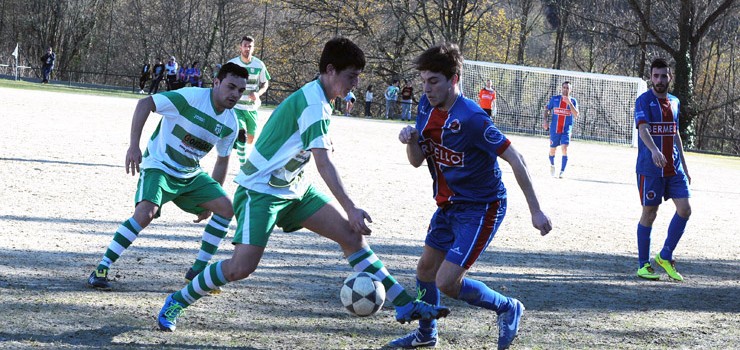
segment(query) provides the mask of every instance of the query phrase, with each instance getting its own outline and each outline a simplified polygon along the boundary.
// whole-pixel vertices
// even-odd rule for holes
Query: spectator
[[[184,87],[188,80],[187,71],[189,69],[187,64],[184,64],[179,67],[177,74],[177,83],[178,81],[177,88],[179,88]]]
[[[41,57],[42,65],[42,70],[43,78],[42,83],[48,83],[51,72],[53,70],[55,61],[55,53],[53,53],[52,47],[48,47],[46,54]]]
[[[351,116],[351,114],[356,98],[352,90],[350,90],[344,99],[346,103],[345,114],[345,116]]]
[[[373,86],[371,83],[367,88],[365,95],[365,117],[370,118],[372,117],[371,112],[371,107],[373,99]]]
[[[155,95],[158,91],[159,85],[165,74],[165,66],[162,62],[161,58],[157,58],[157,64],[153,67],[152,72],[153,76],[151,85],[150,86],[148,94],[150,95],[154,93]]]
[[[482,109],[487,113],[489,117],[493,118],[496,114],[496,91],[492,86],[492,82],[489,78],[486,82],[486,86],[481,89],[479,93],[479,104]]]
[[[146,83],[150,78],[151,80],[151,66],[148,62],[144,62],[144,64],[142,67],[140,75],[140,79],[139,83],[140,89],[139,94],[143,94],[145,93],[144,88]]]
[[[177,82],[178,64],[174,56],[171,56],[169,61],[165,66],[167,86],[168,90],[173,90],[176,88],[174,87],[176,80]]]
[[[393,119],[394,113],[394,109],[397,102],[399,87],[398,88],[399,81],[396,79],[394,79],[391,85],[386,89],[385,94],[386,103],[385,118],[388,119]]]
[[[401,120],[406,120],[411,121],[411,106],[413,102],[413,87],[409,84],[408,80],[404,79],[404,86],[401,92],[401,105],[402,107]]]
[[[191,86],[200,87],[201,87],[202,84],[201,79],[201,72],[198,66],[199,62],[198,61],[194,61],[191,67],[187,69],[186,73],[188,82]]]

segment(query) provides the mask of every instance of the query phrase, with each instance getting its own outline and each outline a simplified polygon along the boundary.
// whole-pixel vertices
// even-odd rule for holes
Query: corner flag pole
[[[17,82],[18,78],[18,64],[19,48],[19,44],[17,43],[16,47],[12,54],[15,58],[15,79]]]

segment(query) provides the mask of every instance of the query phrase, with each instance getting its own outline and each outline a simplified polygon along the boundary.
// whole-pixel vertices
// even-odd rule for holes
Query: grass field
[[[0,143],[0,209],[0,349],[34,348],[117,349],[376,349],[413,328],[395,323],[390,305],[371,318],[354,318],[343,311],[338,296],[342,281],[351,271],[336,245],[304,230],[293,233],[275,232],[259,270],[246,280],[227,285],[223,294],[205,298],[188,309],[175,334],[158,332],[155,317],[167,294],[184,287],[183,276],[197,253],[203,224],[192,224],[193,217],[168,204],[163,207],[163,216],[150,225],[112,268],[114,291],[105,293],[85,288],[85,280],[102,256],[117,226],[131,215],[137,178],[126,174],[123,166],[136,99],[49,89],[23,89],[0,86],[0,117],[4,131]],[[493,242],[468,274],[503,293],[520,299],[527,306],[520,334],[511,349],[729,349],[740,345],[740,203],[740,158],[687,154],[692,179],[692,216],[675,255],[686,282],[642,281],[633,276],[637,267],[635,231],[640,209],[634,175],[635,148],[574,141],[570,148],[568,176],[562,180],[548,177],[547,139],[510,135],[514,146],[526,157],[541,204],[553,221],[554,230],[544,238],[531,226],[529,212],[508,165],[502,165],[509,196],[509,212]],[[369,243],[401,283],[413,289],[415,268],[429,219],[435,208],[431,195],[431,180],[425,167],[411,168],[396,137],[403,124],[336,116],[331,125],[335,149],[334,156],[350,196],[374,218]],[[453,314],[440,322],[440,349],[495,349],[497,332],[493,313],[443,297]],[[674,206],[665,202],[653,229],[652,254],[660,250]],[[233,194],[237,160],[234,153],[226,185],[227,193]],[[225,241],[215,259],[228,258],[234,249]],[[145,129],[144,143],[159,118],[153,114]],[[211,154],[202,164],[210,173],[215,159]],[[321,183],[314,168],[310,166],[308,176]]]

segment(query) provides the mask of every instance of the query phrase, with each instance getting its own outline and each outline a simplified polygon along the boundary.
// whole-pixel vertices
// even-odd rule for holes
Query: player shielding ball
[[[642,278],[655,280],[660,278],[650,263],[650,247],[652,224],[656,218],[659,205],[665,200],[672,199],[676,207],[676,211],[669,225],[666,239],[663,248],[655,257],[655,262],[665,270],[670,278],[677,281],[683,281],[682,275],[676,271],[673,252],[682,236],[691,213],[689,185],[691,181],[685,159],[682,142],[678,129],[680,102],[677,97],[666,92],[672,79],[672,74],[670,68],[665,60],[658,58],[651,63],[650,74],[652,88],[638,97],[635,103],[635,124],[639,132],[637,161],[636,168],[638,188],[642,207],[642,212],[637,229],[638,257],[639,266],[636,275]]]
[[[319,64],[320,76],[292,94],[275,109],[235,181],[239,184],[234,197],[234,209],[237,219],[237,227],[233,241],[235,247],[231,258],[210,265],[181,290],[168,296],[158,316],[159,328],[164,331],[174,331],[179,317],[184,309],[217,287],[246,278],[256,270],[263,255],[273,228],[277,225],[288,233],[304,227],[338,243],[353,270],[372,274],[380,280],[385,288],[387,298],[396,308],[396,320],[402,323],[420,319],[435,319],[448,315],[449,309],[413,299],[390,274],[368,244],[364,236],[372,233],[365,220],[371,221],[369,214],[355,205],[346,192],[336,168],[330,156],[333,148],[329,133],[330,120],[333,110],[331,103],[335,98],[344,96],[359,83],[359,76],[366,64],[365,55],[357,45],[345,38],[336,38],[327,42],[322,52]],[[312,157],[321,177],[340,205],[331,202],[329,197],[318,190],[305,178],[303,172]]]
[[[550,131],[550,147],[549,156],[551,176],[556,177],[556,170],[554,162],[557,147],[560,146],[562,150],[561,169],[558,175],[561,179],[564,175],[568,159],[568,149],[574,121],[579,115],[578,103],[576,99],[570,96],[572,90],[572,86],[570,82],[566,81],[561,84],[561,95],[552,96],[549,101],[545,109],[544,116],[543,128]]]
[[[551,221],[541,210],[524,160],[504,134],[499,131],[479,105],[461,94],[459,82],[463,60],[457,44],[445,44],[427,49],[414,62],[423,82],[424,93],[419,102],[416,126],[407,126],[400,131],[399,140],[406,145],[407,158],[412,166],[419,167],[425,160],[433,180],[434,195],[438,208],[432,217],[426,237],[424,249],[417,266],[417,289],[422,300],[434,305],[440,302],[440,291],[452,298],[493,311],[498,315],[498,349],[507,348],[516,336],[524,307],[519,300],[505,296],[491,289],[480,281],[466,277],[467,272],[491,242],[505,215],[507,205],[506,192],[498,162],[498,157],[509,163],[529,206],[533,226],[544,236],[551,230]],[[435,346],[438,340],[437,320],[424,320],[419,322],[419,328],[407,335],[391,342],[389,346],[407,348]]]
[[[234,64],[226,64],[219,73],[212,89],[192,87],[157,94],[139,100],[133,118],[130,135],[130,145],[126,155],[126,172],[134,175],[140,173],[135,199],[134,215],[120,225],[96,269],[90,275],[87,282],[90,287],[103,290],[111,290],[108,277],[110,268],[148,225],[160,215],[162,205],[171,201],[184,211],[197,215],[195,222],[200,222],[213,214],[204,231],[200,251],[192,267],[186,274],[186,278],[191,278],[204,269],[226,234],[233,215],[232,204],[222,187],[227,171],[229,158],[237,133],[237,120],[232,110],[245,88],[247,75],[246,70]],[[161,113],[162,118],[143,155],[139,145],[143,128],[151,112]],[[200,168],[200,161],[213,147],[218,151],[218,157],[211,177]]]

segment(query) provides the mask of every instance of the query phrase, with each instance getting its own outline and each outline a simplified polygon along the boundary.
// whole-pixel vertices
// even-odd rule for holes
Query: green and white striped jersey
[[[235,114],[231,109],[224,110],[221,114],[217,114],[214,108],[211,96],[212,89],[208,88],[189,87],[152,95],[156,108],[156,112],[162,115],[162,119],[150,139],[143,157],[141,168],[152,168],[159,169],[172,176],[179,178],[190,178],[202,172],[199,162],[215,145],[219,156],[230,156],[233,144],[237,136],[237,122]]]
[[[309,182],[303,178],[303,171],[311,156],[311,149],[315,148],[328,149],[332,148],[328,130],[332,108],[319,81],[315,80],[305,85],[278,105],[266,123],[248,159],[234,181],[240,185],[251,190],[288,199],[292,199],[304,194]]]
[[[271,79],[271,78],[265,64],[259,59],[253,56],[250,62],[246,63],[241,60],[241,56],[238,56],[227,62],[235,63],[247,69],[248,73],[248,77],[245,91],[237,104],[235,108],[244,110],[257,111],[257,110],[261,103],[250,100],[247,96],[251,93],[259,90],[261,84],[266,82]]]

